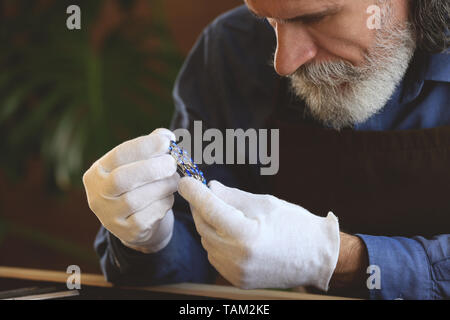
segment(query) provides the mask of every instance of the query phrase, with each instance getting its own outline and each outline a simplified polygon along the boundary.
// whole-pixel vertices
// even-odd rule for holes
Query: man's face
[[[407,0],[246,0],[248,8],[257,15],[266,18],[274,29],[277,39],[277,46],[274,58],[274,66],[277,74],[290,77],[294,91],[305,100],[310,110],[315,117],[327,124],[338,129],[342,127],[362,122],[381,109],[392,94],[396,86],[403,76],[414,51],[413,36],[407,24],[408,12]],[[370,17],[366,10],[372,5],[378,5],[383,13],[381,30],[371,29],[367,25]]]

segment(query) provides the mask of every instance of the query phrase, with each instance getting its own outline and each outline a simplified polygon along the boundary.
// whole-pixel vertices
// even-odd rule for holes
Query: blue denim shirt
[[[270,63],[275,47],[274,33],[265,21],[256,19],[243,6],[221,16],[205,29],[185,62],[174,89],[175,112],[171,128],[191,128],[193,120],[202,120],[205,127],[220,128],[260,128],[270,115],[274,102],[273,92],[280,82]],[[95,247],[100,259],[102,269],[107,279],[118,284],[149,285],[180,282],[212,283],[218,274],[207,260],[207,254],[201,245],[187,204],[177,195],[174,207],[175,221],[173,236],[167,247],[154,254],[141,254],[123,246],[119,240],[102,227],[96,238]],[[371,299],[441,299],[450,297],[450,235],[446,234],[427,239],[419,236],[411,238],[374,236],[358,234],[366,245],[370,264],[379,266],[381,271],[381,289],[373,289],[368,293]],[[429,128],[450,125],[450,56],[446,54],[429,54],[417,52],[405,77],[383,110],[362,124],[356,126],[354,130],[396,130]],[[263,183],[259,183],[257,175],[252,175],[255,169],[244,166],[225,166],[213,165],[203,168],[209,180],[216,179],[227,185],[258,193],[264,193]]]

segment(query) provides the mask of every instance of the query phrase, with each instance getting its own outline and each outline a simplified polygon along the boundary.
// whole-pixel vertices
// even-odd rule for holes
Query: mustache
[[[361,65],[356,66],[347,61],[342,60],[319,62],[310,62],[301,66],[292,74],[288,76],[292,81],[300,81],[307,85],[317,87],[336,87],[345,84],[353,84],[370,79],[371,75],[375,72],[386,71],[390,66],[394,56],[397,52],[398,48],[406,48],[412,52],[415,50],[416,46],[414,33],[410,25],[406,24],[405,26],[395,25],[382,30],[377,34],[374,46],[368,50],[365,54],[364,60]]]
[[[292,80],[297,81],[301,79],[304,82],[314,86],[325,86],[330,87],[339,86],[348,83],[352,83],[365,80],[370,75],[369,68],[362,66],[355,66],[348,62],[343,60],[337,60],[339,61],[317,62],[313,62],[300,66],[295,72],[289,76]]]

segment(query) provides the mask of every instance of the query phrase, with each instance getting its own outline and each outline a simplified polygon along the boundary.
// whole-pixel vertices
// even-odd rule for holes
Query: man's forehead
[[[290,19],[298,16],[314,14],[329,8],[341,6],[346,0],[245,0],[247,7],[254,13],[259,16],[264,17],[282,19]]]

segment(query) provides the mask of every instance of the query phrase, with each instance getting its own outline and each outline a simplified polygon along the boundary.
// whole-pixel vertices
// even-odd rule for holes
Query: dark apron
[[[339,219],[341,230],[348,233],[357,233],[390,236],[419,236],[430,237],[440,234],[450,233],[450,127],[405,131],[363,132],[347,129],[340,132],[311,125],[299,125],[299,121],[278,116],[271,127],[280,129],[280,168],[278,174],[271,178],[272,194],[280,198],[299,205],[317,215],[324,216],[331,210]]]

